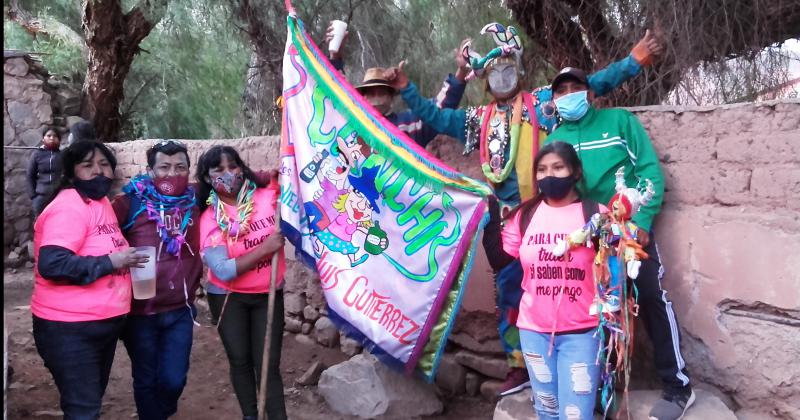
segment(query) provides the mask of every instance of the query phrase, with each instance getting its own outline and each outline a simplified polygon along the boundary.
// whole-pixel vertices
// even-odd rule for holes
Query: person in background
[[[653,222],[660,211],[664,192],[664,178],[657,154],[644,127],[631,112],[621,109],[595,109],[591,104],[594,98],[585,71],[567,66],[554,78],[551,85],[554,101],[563,122],[548,138],[547,142],[566,142],[574,147],[582,162],[584,178],[578,187],[582,196],[606,204],[615,193],[615,172],[624,167],[625,185],[640,186],[648,179],[653,184],[654,198],[640,208],[631,220],[639,227],[634,238],[648,255],[642,262],[638,276],[633,280],[638,292],[639,315],[652,342],[656,369],[664,387],[662,398],[651,409],[649,418],[656,420],[675,420],[681,418],[696,399],[680,348],[680,331],[674,311],[661,282],[664,271],[654,237]]]
[[[41,147],[35,150],[31,156],[26,172],[28,192],[32,202],[32,206],[34,215],[34,219],[42,212],[46,198],[50,196],[53,190],[59,181],[61,174],[61,153],[60,149],[61,143],[61,135],[55,127],[48,127],[44,129]]]
[[[199,190],[198,199],[202,212],[200,219],[200,246],[202,259],[208,267],[208,295],[209,305],[228,358],[232,384],[245,420],[255,420],[258,412],[257,394],[261,373],[268,312],[268,295],[272,273],[272,255],[278,252],[277,283],[272,331],[270,342],[268,389],[265,412],[270,420],[287,419],[280,368],[281,350],[284,326],[283,277],[285,271],[284,238],[276,224],[277,201],[280,196],[276,170],[269,185],[258,179],[251,169],[244,163],[236,150],[228,146],[213,146],[200,157],[196,175]]]
[[[35,281],[31,301],[33,332],[36,348],[53,377],[60,394],[60,405],[66,419],[99,419],[102,399],[107,385],[117,343],[130,307],[132,290],[129,267],[142,267],[148,259],[146,255],[138,255],[123,236],[108,198],[117,161],[111,150],[102,143],[82,141],[71,145],[62,152],[63,173],[59,183],[34,226]]]
[[[78,141],[91,140],[96,140],[96,133],[93,124],[87,121],[80,121],[73,124],[70,128],[70,133],[68,137],[67,145],[71,145],[73,143]]]
[[[156,296],[150,299],[132,301],[131,311],[122,334],[123,341],[131,358],[134,394],[139,420],[164,420],[177,412],[178,402],[186,383],[192,345],[194,320],[197,312],[194,306],[195,295],[200,284],[203,266],[199,251],[199,212],[193,187],[189,186],[190,164],[186,146],[174,139],[157,142],[146,151],[147,173],[135,177],[123,189],[123,193],[113,200],[112,205],[125,237],[132,246],[153,246],[157,249],[156,276]]]
[[[600,373],[597,355],[601,342],[596,332],[600,320],[589,313],[594,294],[593,270],[595,254],[594,249],[583,246],[572,249],[568,258],[553,258],[552,251],[556,238],[565,236],[586,224],[589,218],[598,211],[608,211],[604,206],[581,199],[575,186],[582,178],[581,164],[576,152],[570,145],[562,142],[552,142],[542,147],[533,163],[538,193],[534,198],[523,203],[510,214],[500,235],[490,228],[484,234],[495,243],[502,237],[502,244],[497,244],[493,251],[507,261],[518,258],[523,268],[522,293],[516,325],[520,332],[521,346],[526,366],[533,383],[533,403],[539,419],[555,418],[564,419],[592,418]],[[492,205],[497,206],[496,200],[492,200]],[[496,218],[498,212],[491,212]]]

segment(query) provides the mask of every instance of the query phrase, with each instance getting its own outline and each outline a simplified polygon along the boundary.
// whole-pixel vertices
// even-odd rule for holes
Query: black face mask
[[[573,188],[577,180],[572,176],[562,177],[548,176],[538,181],[538,186],[542,194],[547,198],[558,200],[564,198]]]
[[[93,200],[99,200],[108,194],[111,188],[113,181],[114,180],[103,175],[99,175],[89,180],[83,180],[75,179],[73,182],[74,187],[83,195]]]

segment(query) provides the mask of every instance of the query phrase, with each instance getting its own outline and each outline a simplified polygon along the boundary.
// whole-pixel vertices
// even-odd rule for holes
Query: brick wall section
[[[659,154],[667,178],[664,210],[654,226],[666,272],[663,281],[681,325],[683,354],[695,381],[704,382],[727,394],[732,408],[765,413],[772,409],[772,415],[785,418],[800,418],[800,370],[795,363],[800,342],[800,258],[795,250],[800,249],[800,100],[696,108],[654,107],[632,108],[648,131]],[[228,144],[236,147],[253,170],[277,167],[278,145],[277,137],[253,137],[244,139],[187,141],[194,164],[202,151],[215,144]],[[295,307],[288,316],[298,325],[313,323],[302,315],[304,305],[323,310],[322,295],[315,277],[297,263],[290,263],[287,305]],[[494,307],[488,265],[480,250],[461,310],[466,315],[491,317]],[[146,167],[144,152],[156,140],[141,140],[113,145],[120,163],[117,186]],[[460,145],[451,139],[439,138],[428,147],[430,152],[473,177],[480,176],[476,154],[463,158]],[[481,340],[492,336],[491,323],[482,322],[480,327],[458,326],[455,332],[466,331]],[[488,345],[461,336],[458,345],[478,352]],[[498,350],[490,342],[487,355]]]

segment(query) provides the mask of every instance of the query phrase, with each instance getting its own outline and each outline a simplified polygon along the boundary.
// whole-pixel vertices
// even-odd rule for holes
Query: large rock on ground
[[[435,387],[418,379],[401,375],[384,365],[373,356],[360,354],[349,360],[325,370],[320,377],[318,390],[332,409],[342,414],[366,418],[382,417],[395,419],[408,418],[437,414],[443,410],[443,405],[436,395]]]
[[[436,374],[435,383],[441,388],[453,395],[459,395],[465,393],[466,369],[458,363],[453,355],[445,353],[442,357]]]
[[[320,317],[314,325],[315,338],[318,343],[328,347],[336,347],[339,343],[339,336],[340,334],[337,328],[329,318],[325,317]]]
[[[464,350],[460,350],[455,353],[455,360],[462,365],[475,370],[489,377],[500,379],[505,379],[508,369],[508,364],[504,359],[488,357],[484,355],[480,355]]]
[[[696,398],[695,402],[687,412],[683,420],[737,420],[736,416],[718,397],[707,391],[695,388]],[[497,404],[492,420],[526,420],[538,418],[532,407],[531,396],[531,388],[522,392],[502,398]],[[656,390],[638,390],[629,392],[630,414],[630,419],[647,419],[652,406],[661,397],[661,392]],[[622,419],[628,418],[624,414],[616,417]],[[601,419],[600,414],[595,414],[594,419]]]

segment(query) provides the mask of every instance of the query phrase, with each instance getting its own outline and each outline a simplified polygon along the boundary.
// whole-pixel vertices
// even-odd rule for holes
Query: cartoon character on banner
[[[630,221],[641,206],[647,204],[655,194],[652,183],[649,179],[645,180],[645,190],[641,192],[635,188],[628,188],[625,183],[623,166],[615,172],[615,193],[608,204],[609,212],[594,214],[585,226],[569,234],[565,240],[558,240],[553,250],[554,255],[561,256],[570,249],[582,244],[591,247],[594,241],[598,241],[598,250],[595,260],[594,276],[597,289],[597,296],[589,311],[593,315],[601,312],[612,313],[620,311],[621,294],[625,277],[620,272],[620,256],[625,266],[626,276],[634,280],[638,277],[641,261],[649,257],[637,240],[638,227]]]
[[[313,247],[317,258],[321,257],[325,248],[348,256],[353,267],[365,262],[370,254],[375,255],[381,254],[388,246],[388,236],[380,227],[379,221],[373,221],[373,213],[381,213],[377,204],[379,194],[375,185],[375,178],[380,166],[374,166],[369,169],[360,169],[369,160],[364,151],[364,144],[354,131],[346,136],[337,136],[336,144],[329,154],[328,149],[319,153],[301,170],[300,177],[303,182],[310,184],[317,178],[320,188],[314,195],[314,199],[303,204],[308,222],[309,232],[313,238]]]
[[[358,140],[357,133],[353,132],[345,137],[338,134],[335,145],[330,152],[326,150],[316,154],[312,160],[300,172],[300,179],[307,184],[312,184],[314,179],[318,180],[320,188],[314,195],[314,200],[302,203],[308,222],[309,230],[311,234],[324,230],[337,213],[331,206],[322,206],[316,201],[322,196],[324,191],[333,189],[340,190],[345,190],[349,187],[348,175],[356,172],[366,159],[363,151],[363,144]]]
[[[352,268],[366,261],[370,254],[377,255],[383,252],[388,246],[388,239],[386,234],[380,227],[379,222],[373,220],[374,213],[381,213],[378,204],[379,193],[375,185],[375,180],[379,167],[363,168],[359,177],[349,173],[348,180],[350,185],[349,189],[339,189],[331,182],[326,179],[322,183],[322,194],[313,202],[319,207],[328,211],[332,208],[334,212],[326,227],[314,233],[314,250],[317,257],[321,257],[325,248],[331,251],[347,255]]]

